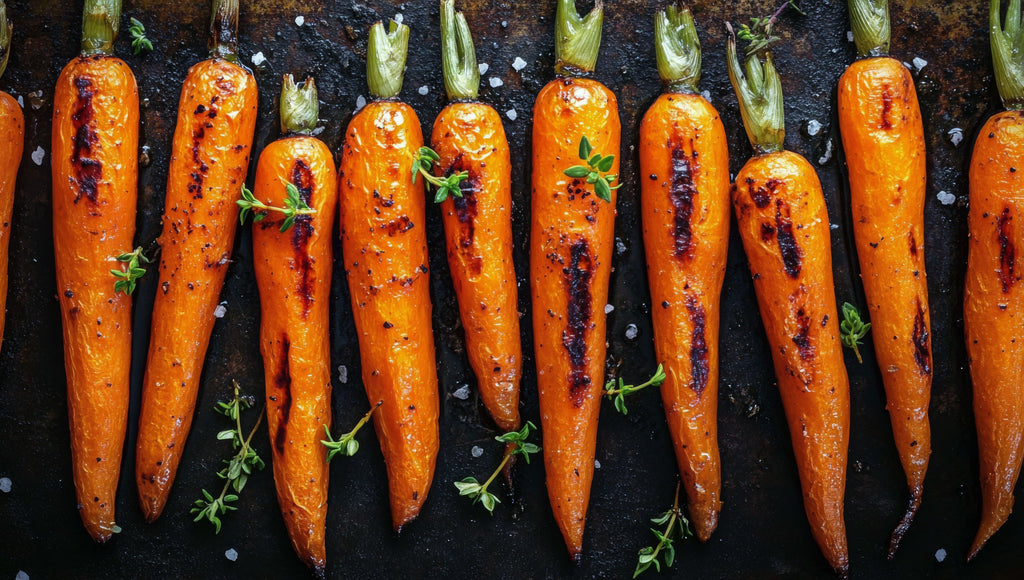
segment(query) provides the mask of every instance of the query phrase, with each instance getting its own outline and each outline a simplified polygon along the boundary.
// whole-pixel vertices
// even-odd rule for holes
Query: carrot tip
[[[312,574],[315,578],[320,579],[324,579],[326,576],[325,564],[321,563],[315,563],[311,561],[309,566]]]
[[[921,504],[921,494],[918,490],[911,497],[908,504],[907,510],[892,534],[888,551],[887,559],[891,561],[894,560],[895,555],[904,536],[911,524]]]
[[[572,561],[576,565],[581,565],[582,559],[582,553],[580,549],[575,549],[570,553]]]

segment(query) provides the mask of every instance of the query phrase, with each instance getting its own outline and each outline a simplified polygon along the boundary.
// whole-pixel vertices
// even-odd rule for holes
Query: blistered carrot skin
[[[253,225],[253,259],[261,306],[260,350],[263,357],[267,403],[267,418],[277,499],[292,543],[299,557],[318,575],[323,576],[326,561],[325,534],[329,474],[325,447],[320,443],[331,420],[331,394],[329,328],[330,289],[332,270],[332,230],[337,204],[337,177],[331,152],[323,142],[309,135],[316,123],[316,92],[310,79],[299,89],[288,75],[282,98],[282,127],[287,135],[265,147],[258,160],[253,193],[257,199],[272,207],[285,207],[288,183],[295,187],[300,197],[315,213],[297,215],[292,226],[282,233],[283,214],[272,212]],[[291,117],[288,92],[313,111]],[[304,121],[289,120],[300,116]]]
[[[110,54],[121,6],[117,0],[87,0],[85,8],[83,52],[63,69],[55,88],[52,133],[53,220],[57,286],[62,318],[73,470],[79,511],[86,528],[96,542],[108,541],[114,529],[115,497],[128,416],[132,297],[114,290],[115,279],[109,271],[123,269],[116,257],[133,248],[136,213],[139,110],[136,81],[128,65]]]
[[[442,5],[442,34],[445,44],[443,54],[446,86],[451,99],[470,99],[449,104],[434,121],[431,145],[441,158],[434,168],[438,176],[466,171],[469,175],[461,185],[462,196],[448,196],[441,206],[446,238],[447,254],[466,338],[467,356],[477,378],[481,398],[498,427],[505,433],[520,428],[519,389],[522,371],[517,285],[512,257],[511,178],[510,151],[500,116],[491,106],[475,101],[479,76],[468,27],[462,14],[456,14],[452,0],[446,0]],[[469,48],[460,62],[454,44],[457,40]]]
[[[399,530],[418,515],[432,483],[439,446],[439,399],[433,336],[426,237],[425,202],[422,180],[413,183],[412,165],[423,142],[419,119],[410,106],[392,99],[399,92],[409,28],[393,24],[390,35],[379,22],[371,31],[371,44],[389,43],[389,59],[380,63],[372,58],[368,65],[372,93],[380,98],[357,113],[350,122],[345,135],[339,179],[342,248],[354,319],[359,341],[363,382],[371,405],[382,403],[373,420],[387,467],[393,528]],[[382,69],[393,68],[391,75]]]
[[[5,143],[5,150],[0,156],[0,347],[2,343],[5,318],[8,280],[8,255],[10,240],[10,232],[15,192],[15,182],[23,151],[24,137],[24,118],[21,108],[12,96],[0,90],[0,143]],[[10,49],[12,26],[7,22],[4,2],[0,0],[0,78],[3,75]]]
[[[843,509],[850,419],[849,385],[842,352],[832,270],[828,215],[820,183],[812,166],[800,155],[781,149],[784,138],[781,84],[769,55],[763,65],[756,54],[748,58],[746,75],[740,68],[734,38],[728,44],[731,81],[741,101],[745,125],[757,154],[742,167],[733,186],[732,199],[769,344],[801,481],[805,509],[813,537],[837,574],[847,577],[849,562]]]
[[[221,0],[216,4],[211,46],[215,56],[192,67],[184,81],[174,137],[160,243],[159,287],[153,308],[151,335],[144,383],[136,455],[136,476],[140,505],[148,522],[156,521],[165,506],[190,428],[205,356],[215,319],[214,314],[230,260],[238,216],[236,200],[247,173],[257,110],[257,89],[255,79],[234,57],[234,29],[237,25],[238,0]]]
[[[534,106],[532,173],[532,217],[530,239],[530,267],[534,336],[547,489],[552,509],[571,556],[577,561],[581,559],[584,527],[593,475],[598,417],[604,377],[606,317],[604,313],[612,264],[616,192],[612,189],[610,202],[600,199],[584,178],[570,178],[563,172],[578,160],[581,136],[587,136],[596,154],[616,156],[609,174],[618,174],[621,129],[616,96],[597,80],[575,76],[571,70],[588,70],[596,59],[600,34],[597,43],[588,48],[592,58],[587,66],[580,66],[578,55],[561,54],[561,75],[541,89]],[[557,19],[578,17],[572,0],[560,0]],[[600,1],[582,25],[600,29],[602,17]]]
[[[1020,0],[1011,0],[1004,29],[1000,25],[1000,1],[992,0],[990,7],[990,29],[997,84],[1006,110],[990,117],[979,133],[973,151],[969,175],[970,209],[968,220],[969,248],[964,301],[965,336],[972,383],[975,421],[977,428],[981,480],[982,512],[978,532],[969,552],[968,560],[975,558],[988,540],[1008,519],[1014,503],[1014,492],[1024,456],[1024,334],[1024,265],[1019,258],[1024,246],[1024,181],[1021,177],[1024,157],[1024,78],[1020,73],[1024,58],[1024,36],[1007,34],[1019,29]]]
[[[700,59],[687,78],[673,73],[669,66],[659,66],[663,79],[670,85],[645,114],[640,129],[640,174],[644,238],[651,295],[656,358],[664,367],[666,379],[660,388],[696,536],[706,542],[717,525],[721,504],[721,478],[717,432],[718,346],[720,307],[719,297],[724,279],[728,244],[730,201],[729,159],[724,128],[716,110],[695,91]],[[672,7],[656,16],[656,34],[660,52],[669,44],[662,41],[665,34],[682,34],[694,25],[689,13]],[[699,50],[693,29],[693,50]]]
[[[870,319],[875,333],[874,346],[883,380],[896,445],[906,477],[910,496],[908,511],[893,533],[889,553],[891,559],[920,505],[931,450],[928,414],[932,376],[930,325],[924,251],[924,209],[926,190],[925,150],[921,114],[911,73],[897,60],[886,56],[874,56],[854,62],[840,78],[838,92],[839,120],[850,179],[853,228]],[[888,49],[888,16],[885,0],[850,0],[850,10],[861,55],[882,54]]]

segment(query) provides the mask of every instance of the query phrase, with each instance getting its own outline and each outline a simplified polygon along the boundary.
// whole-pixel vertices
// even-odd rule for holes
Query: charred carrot
[[[337,202],[337,178],[332,154],[324,143],[311,136],[318,119],[317,93],[312,78],[299,88],[288,74],[284,77],[281,101],[281,125],[283,136],[262,151],[257,166],[254,191],[242,202],[244,218],[250,208],[254,212],[253,259],[261,306],[260,349],[264,360],[268,429],[271,441],[273,470],[278,500],[292,544],[301,559],[319,576],[324,574],[328,471],[325,448],[320,442],[331,420],[331,395],[329,329],[329,299],[333,259],[331,235]],[[285,208],[283,216],[263,208]]]
[[[164,212],[158,289],[155,299],[136,450],[136,476],[140,505],[147,521],[156,521],[165,506],[191,425],[204,359],[215,320],[214,313],[230,260],[238,216],[237,193],[247,173],[256,118],[257,88],[253,75],[240,65],[235,51],[239,0],[214,0],[210,40],[211,58],[192,67],[183,84],[172,150]]]
[[[643,224],[651,297],[656,357],[664,366],[666,378],[660,389],[697,537],[706,542],[716,527],[721,506],[721,477],[717,439],[717,422],[719,298],[724,279],[728,242],[730,191],[728,150],[724,128],[717,111],[697,91],[701,65],[699,41],[690,11],[671,6],[655,15],[655,43],[659,73],[667,88],[643,117],[640,132],[640,157]]]
[[[990,117],[979,133],[973,151],[970,169],[969,249],[964,302],[965,336],[973,388],[974,411],[978,437],[982,500],[982,517],[967,559],[975,558],[987,541],[1008,520],[1014,501],[1013,493],[1024,456],[1024,337],[1021,322],[1024,312],[1024,264],[1018,258],[1018,252],[1024,250],[1024,206],[1021,199],[1024,144],[1024,31],[1021,23],[1021,0],[1010,0],[1004,28],[1000,26],[1000,0],[990,0],[990,39],[998,90],[1006,110]]]
[[[772,355],[776,376],[790,431],[802,487],[805,508],[813,536],[833,569],[844,578],[848,573],[848,556],[843,507],[849,434],[849,385],[843,358],[831,265],[829,222],[821,186],[813,167],[800,155],[784,150],[784,115],[781,82],[769,52],[762,63],[757,53],[747,57],[745,74],[738,59],[735,39],[731,34],[727,47],[730,79],[737,94],[744,123],[755,153],[736,176],[732,199]]]
[[[131,249],[135,230],[137,189],[139,112],[136,80],[126,63],[111,55],[121,9],[121,0],[86,0],[84,9],[82,54],[70,62],[60,74],[55,91],[52,136],[53,221],[56,275],[62,318],[73,469],[79,511],[86,528],[96,542],[105,542],[117,528],[114,520],[115,498],[128,415],[132,297],[116,290],[111,271],[123,269],[116,257]]]
[[[889,21],[887,0],[849,0],[849,11],[860,60],[852,64],[840,78],[838,91],[839,121],[849,173],[853,228],[869,315],[873,326],[878,332],[874,345],[883,380],[894,437],[906,477],[910,496],[906,512],[892,534],[888,556],[891,560],[919,508],[931,449],[928,413],[932,375],[929,312],[923,241],[926,174],[923,124],[911,73],[897,60],[889,57]]]
[[[519,401],[519,383],[523,372],[517,304],[517,287],[512,258],[511,195],[511,171],[509,147],[500,117],[492,107],[477,100],[480,77],[470,30],[463,15],[455,11],[454,0],[441,0],[442,58],[445,86],[451,103],[441,111],[434,124],[431,144],[439,156],[435,171],[440,175],[467,172],[458,195],[449,195],[441,206],[446,237],[448,258],[466,337],[466,349],[485,406],[502,432],[516,431],[520,428]]]
[[[358,112],[348,125],[342,155],[340,181],[342,247],[354,318],[359,340],[363,380],[371,405],[383,401],[373,421],[387,466],[393,527],[398,530],[417,516],[431,487],[439,445],[438,421],[439,411],[438,387],[433,338],[425,223],[425,201],[422,183],[414,182],[412,168],[423,142],[419,121],[413,109],[396,98],[401,89],[409,35],[408,26],[391,22],[389,31],[380,21],[371,28],[367,68],[370,92],[377,99]]]
[[[5,144],[5,151],[0,157],[0,347],[2,343],[5,319],[8,276],[8,254],[10,239],[10,226],[12,218],[15,192],[15,182],[23,151],[24,135],[24,119],[22,111],[18,103],[10,94],[0,91],[0,142]],[[6,17],[6,8],[4,2],[0,0],[0,78],[5,70],[11,48],[12,26]]]
[[[534,106],[532,196],[532,220],[530,238],[530,260],[534,339],[547,487],[551,506],[571,556],[579,562],[593,473],[597,426],[604,374],[606,317],[604,313],[612,264],[616,191],[604,189],[608,199],[598,197],[598,181],[591,185],[585,177],[569,177],[564,170],[578,157],[588,157],[592,154],[614,156],[606,170],[617,175],[620,140],[620,124],[616,96],[600,82],[584,76],[594,69],[600,45],[603,8],[601,0],[584,19],[578,15],[574,0],[559,0],[556,17],[556,78],[541,89]]]

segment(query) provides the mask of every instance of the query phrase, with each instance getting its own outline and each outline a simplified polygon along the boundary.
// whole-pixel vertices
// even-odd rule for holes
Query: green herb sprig
[[[152,42],[146,37],[144,25],[133,16],[130,20],[130,25],[128,30],[132,40],[131,44],[133,55],[138,55],[143,52],[151,52],[154,50]]]
[[[652,518],[651,522],[659,526],[666,525],[664,532],[651,528],[652,532],[659,541],[656,545],[642,548],[638,553],[638,562],[633,577],[634,579],[653,565],[657,571],[661,572],[661,562],[657,558],[663,554],[663,560],[666,568],[670,568],[674,561],[675,553],[673,545],[674,538],[684,539],[693,535],[689,522],[682,512],[679,506],[679,496],[680,486],[677,482],[673,507],[656,518]]]
[[[746,50],[747,57],[772,45],[781,39],[777,36],[773,35],[772,30],[774,23],[784,10],[789,6],[801,15],[806,15],[797,5],[795,0],[787,0],[770,17],[758,18],[750,18],[750,25],[745,24],[741,25],[737,33],[738,38],[750,42]]]
[[[151,260],[144,255],[142,247],[138,247],[133,251],[126,254],[122,254],[116,257],[117,262],[127,263],[127,269],[111,269],[110,272],[115,278],[114,287],[115,292],[122,292],[127,295],[133,294],[136,288],[138,280],[146,274],[147,270],[141,267],[141,264],[149,264]]]
[[[293,183],[286,183],[286,192],[285,207],[281,208],[267,205],[255,198],[254,194],[243,184],[241,191],[241,199],[235,201],[241,209],[239,217],[240,223],[244,225],[247,218],[251,214],[254,222],[262,221],[267,215],[269,211],[275,211],[284,214],[285,218],[280,228],[282,234],[292,227],[297,216],[302,215],[314,215],[317,211],[309,207],[307,203],[301,199],[298,189]]]
[[[853,350],[859,363],[863,362],[858,346],[862,344],[861,340],[865,337],[871,327],[871,323],[864,323],[861,318],[859,311],[855,306],[849,303],[843,303],[842,310],[844,318],[840,325],[841,339],[843,345]]]
[[[609,173],[614,163],[615,155],[602,156],[601,154],[593,152],[593,148],[588,138],[584,135],[579,142],[579,158],[587,163],[587,165],[575,165],[563,171],[566,176],[579,179],[586,178],[587,183],[594,185],[594,189],[597,196],[607,202],[611,202],[611,192],[621,187],[621,182],[615,185],[610,184],[618,179],[618,175]]]
[[[537,453],[542,449],[538,446],[527,441],[531,431],[537,429],[533,422],[527,421],[519,431],[509,432],[495,438],[496,440],[507,444],[503,458],[497,468],[482,485],[475,477],[468,477],[453,484],[459,491],[460,496],[467,496],[471,498],[474,504],[480,502],[493,516],[493,511],[497,503],[501,503],[498,498],[487,490],[489,486],[514,455],[522,455],[528,465],[530,461],[530,454]]]
[[[609,381],[605,386],[605,396],[614,400],[614,405],[616,410],[623,415],[627,415],[628,411],[625,402],[625,397],[649,386],[661,386],[666,378],[663,365],[659,364],[653,376],[646,382],[636,386],[625,384],[622,378],[617,378],[617,389],[616,386],[616,380]]]
[[[324,424],[327,440],[321,440],[322,444],[330,450],[325,460],[329,463],[336,455],[353,456],[359,451],[359,444],[355,437],[359,430],[368,422],[372,415],[381,405],[384,401],[380,401],[366,413],[351,431],[342,435],[338,440],[334,440],[327,425]]]
[[[454,173],[445,178],[434,176],[430,171],[435,164],[439,164],[440,156],[432,149],[428,147],[421,147],[412,165],[412,178],[415,185],[418,176],[422,175],[427,185],[428,191],[431,186],[435,189],[434,203],[440,203],[446,200],[449,196],[462,197],[461,183],[469,177],[468,170]]]
[[[227,466],[218,472],[217,477],[226,480],[219,496],[215,498],[207,490],[202,489],[203,498],[195,501],[190,513],[196,514],[195,522],[205,519],[213,524],[215,533],[219,533],[221,526],[221,516],[238,509],[230,503],[238,500],[238,495],[244,488],[250,475],[255,471],[264,469],[265,464],[251,445],[251,440],[262,422],[264,414],[262,408],[255,424],[247,436],[243,436],[241,421],[241,412],[251,407],[253,403],[250,399],[241,395],[238,383],[233,380],[233,399],[228,402],[219,402],[215,410],[235,422],[234,428],[221,431],[217,436],[217,440],[231,440],[236,453],[230,460],[223,460]]]

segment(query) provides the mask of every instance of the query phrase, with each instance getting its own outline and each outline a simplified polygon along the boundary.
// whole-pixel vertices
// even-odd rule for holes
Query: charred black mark
[[[798,327],[797,333],[792,340],[797,347],[802,360],[808,361],[814,357],[815,351],[810,339],[810,332],[811,320],[804,308],[800,307],[797,311],[796,316]]]
[[[998,239],[1000,251],[1000,266],[998,273],[1002,286],[1003,293],[1008,293],[1016,281],[1015,274],[1015,246],[1012,239],[1012,218],[1009,207],[1004,207],[1003,211],[997,219]]]
[[[925,318],[923,308],[919,297],[916,300],[916,311],[913,329],[914,356],[921,373],[926,375],[931,373],[930,364],[930,352],[929,333]]]
[[[274,386],[283,393],[283,399],[278,408],[280,416],[277,430],[274,436],[274,445],[278,455],[283,454],[287,436],[287,429],[292,401],[291,390],[290,357],[290,341],[286,335],[281,340],[280,367],[274,378]]]
[[[674,225],[672,234],[675,243],[674,248],[674,254],[676,258],[691,257],[694,243],[691,222],[695,205],[694,199],[698,192],[694,182],[694,175],[698,169],[696,160],[691,158],[682,146],[669,144],[672,148],[671,158],[672,168],[672,177],[670,183],[670,199],[674,209]]]
[[[775,234],[775,227],[769,223],[763,221],[761,224],[761,232],[760,232],[762,241],[766,242],[770,241]]]
[[[313,232],[312,215],[297,215],[294,219],[292,245],[295,252],[295,262],[298,266],[300,277],[299,296],[303,303],[304,316],[308,315],[313,299],[313,282],[312,261],[309,255],[309,242]],[[298,190],[300,198],[309,206],[313,206],[312,198],[315,186],[313,175],[309,165],[300,159],[296,161],[292,169],[291,182]]]
[[[887,85],[883,88],[882,99],[881,126],[884,129],[892,129],[892,124],[890,118],[892,107],[892,96]]]
[[[582,405],[586,389],[592,383],[586,367],[587,355],[586,332],[590,326],[592,314],[592,298],[589,284],[593,274],[594,264],[589,252],[589,245],[584,239],[573,243],[570,248],[570,266],[564,269],[568,298],[567,325],[562,337],[563,345],[568,352],[571,368],[569,378],[570,396],[577,408]]]
[[[455,213],[460,225],[459,240],[459,248],[474,275],[479,274],[482,267],[482,261],[473,249],[475,237],[475,221],[478,215],[477,194],[480,190],[479,176],[463,163],[463,155],[459,153],[447,171],[448,176],[461,171],[467,171],[469,177],[460,183],[461,196],[453,196],[452,200]]]
[[[802,251],[797,244],[794,236],[789,207],[782,199],[776,199],[776,227],[778,243],[785,270],[791,278],[797,278],[801,272],[802,258]]]
[[[912,230],[909,234],[909,248],[912,256],[917,258],[918,252],[918,246],[915,235]]]
[[[94,154],[93,147],[98,143],[99,137],[92,125],[94,114],[92,98],[94,94],[91,79],[84,77],[75,77],[73,83],[78,92],[76,108],[71,117],[75,133],[72,157],[72,164],[75,168],[76,178],[79,186],[74,202],[77,203],[83,194],[93,203],[97,202],[98,190],[98,184],[102,177],[102,164],[97,160],[89,157]]]
[[[691,337],[690,356],[692,380],[689,387],[700,397],[705,389],[709,379],[709,362],[708,349],[705,338],[706,316],[705,310],[696,297],[691,295],[687,299],[686,305],[694,326]]]
[[[403,233],[413,228],[414,225],[408,216],[402,216],[397,219],[391,221],[384,226],[384,228],[387,234],[392,237],[400,233]]]

